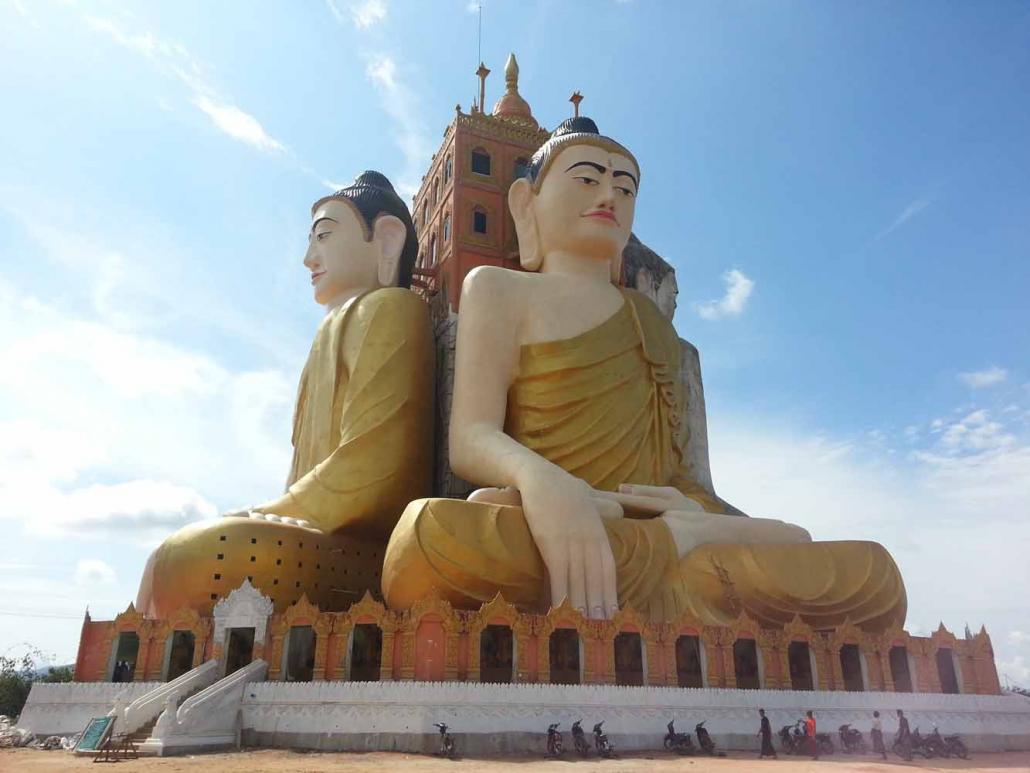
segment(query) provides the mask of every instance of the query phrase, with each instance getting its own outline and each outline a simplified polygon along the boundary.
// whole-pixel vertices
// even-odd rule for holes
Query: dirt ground
[[[691,770],[724,773],[744,773],[778,771],[785,773],[898,773],[907,770],[945,771],[956,770],[984,773],[1011,773],[1015,771],[1030,771],[1030,752],[979,754],[970,760],[927,760],[908,763],[895,760],[877,761],[871,757],[859,759],[838,755],[815,762],[791,757],[762,761],[741,753],[731,753],[727,759],[676,757],[661,753],[644,754],[607,761],[595,759],[580,760],[567,756],[561,761],[542,760],[538,758],[445,760],[424,756],[390,753],[311,753],[264,749],[233,753],[132,760],[119,763],[120,769],[166,773],[182,771],[211,771],[233,773],[305,773],[369,771],[427,773],[438,771],[488,772],[542,770],[570,770],[572,766],[596,772],[643,773]],[[29,749],[0,749],[0,772],[41,773],[53,771],[97,770],[89,757],[76,757],[66,752],[47,752]]]

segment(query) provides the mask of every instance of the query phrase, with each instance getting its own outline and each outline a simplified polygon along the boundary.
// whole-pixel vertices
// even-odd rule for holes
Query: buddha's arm
[[[565,598],[592,617],[605,617],[617,607],[615,564],[597,505],[591,498],[589,485],[522,445],[504,432],[508,390],[517,372],[519,352],[518,334],[527,306],[527,287],[519,276],[503,269],[481,268],[471,272],[464,282],[457,338],[455,376],[450,432],[451,467],[461,476],[476,483],[518,488],[527,524],[548,570],[553,605]]]
[[[331,455],[290,486],[283,498],[257,509],[263,512],[302,518],[326,532],[349,526],[369,534],[388,536],[406,503],[431,493],[434,348],[426,305],[408,289],[388,288],[367,295],[353,309],[342,340],[343,360],[349,375],[343,388],[339,444]]]

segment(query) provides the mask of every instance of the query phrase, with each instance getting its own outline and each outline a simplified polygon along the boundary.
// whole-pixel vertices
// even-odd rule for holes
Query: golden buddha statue
[[[469,274],[462,287],[450,432],[450,462],[457,475],[484,487],[463,500],[423,499],[409,504],[389,541],[383,569],[383,594],[390,608],[405,609],[433,589],[458,607],[475,608],[498,593],[519,606],[540,610],[565,598],[593,619],[610,617],[620,605],[631,605],[658,622],[691,612],[705,623],[722,624],[744,611],[768,626],[787,623],[797,614],[816,628],[833,627],[846,619],[873,631],[904,620],[906,603],[903,581],[890,555],[872,542],[814,542],[803,528],[779,521],[729,514],[724,503],[691,478],[684,463],[682,420],[686,392],[679,377],[681,346],[673,327],[650,299],[633,290],[619,289],[620,257],[630,235],[641,171],[633,155],[620,144],[599,134],[592,120],[577,117],[562,124],[531,160],[525,179],[514,181],[508,195],[525,272],[482,266]]]
[[[342,609],[368,589],[377,592],[384,544],[408,501],[431,493],[434,347],[427,305],[409,289],[418,244],[410,213],[385,176],[366,171],[352,185],[314,203],[309,243],[303,262],[311,274],[315,300],[326,308],[301,376],[293,424],[293,458],[286,491],[277,499],[219,519],[190,524],[164,541],[150,557],[139,590],[136,609],[160,618],[184,606],[209,615],[214,601],[246,580],[272,598],[278,612],[304,595],[324,609]]]

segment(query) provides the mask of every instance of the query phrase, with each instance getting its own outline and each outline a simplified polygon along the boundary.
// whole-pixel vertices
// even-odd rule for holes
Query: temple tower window
[[[471,169],[473,173],[484,176],[491,176],[491,156],[483,147],[478,147],[472,150],[471,157]]]
[[[474,233],[484,235],[488,234],[488,220],[486,210],[481,207],[474,207],[472,215],[472,229]]]
[[[443,222],[443,241],[447,243],[450,239],[451,225],[451,218],[450,213],[446,213],[444,217]]]
[[[451,178],[453,174],[453,159],[451,154],[448,154],[445,159],[444,166],[444,182],[447,183]]]

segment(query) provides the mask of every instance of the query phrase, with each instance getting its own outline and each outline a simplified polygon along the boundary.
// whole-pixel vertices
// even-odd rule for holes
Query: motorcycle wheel
[[[954,754],[964,760],[968,758],[968,752],[964,744],[960,740],[951,746]]]
[[[857,753],[864,755],[868,753],[867,745],[864,739],[859,739],[856,746]]]
[[[673,741],[666,737],[664,740],[664,749],[667,751],[672,751],[674,746]]]

